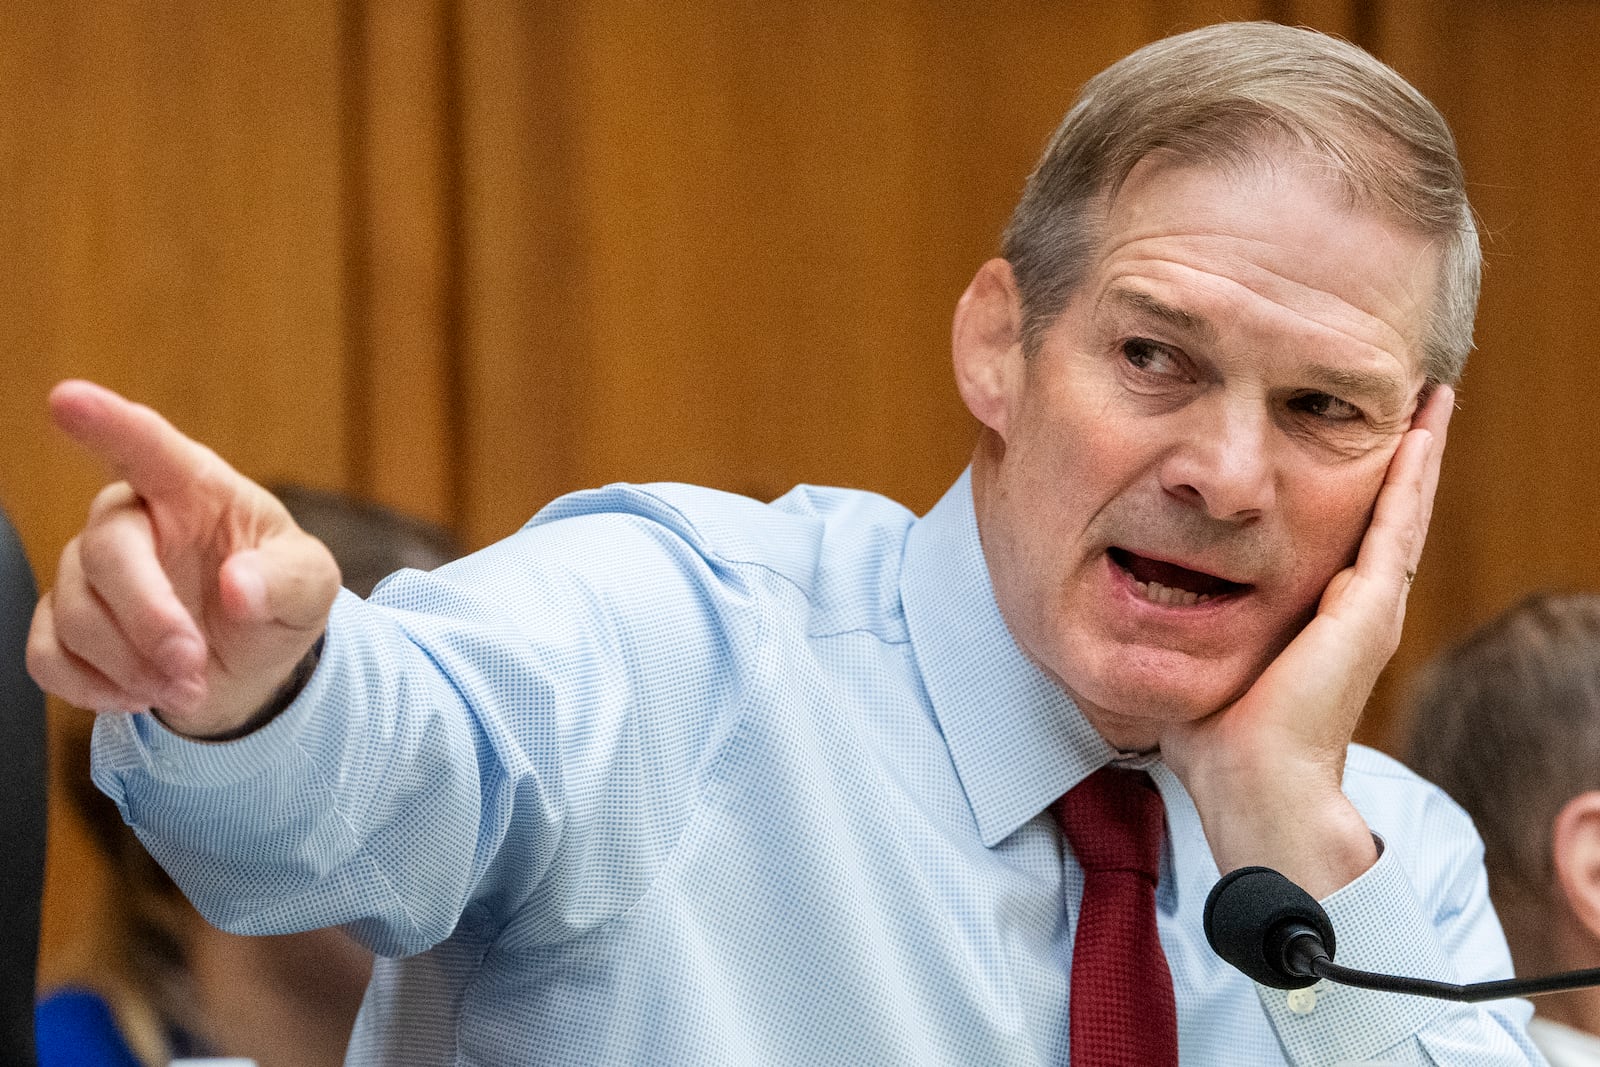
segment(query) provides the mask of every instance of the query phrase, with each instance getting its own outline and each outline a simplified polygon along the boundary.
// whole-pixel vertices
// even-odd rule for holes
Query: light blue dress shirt
[[[994,604],[966,475],[925,519],[870,493],[799,487],[771,506],[688,486],[610,487],[559,499],[509,540],[429,574],[403,571],[365,603],[346,593],[336,603],[321,664],[299,699],[264,729],[230,744],[191,744],[146,715],[103,717],[96,735],[96,779],[209,919],[236,932],[274,932],[345,923],[383,956],[358,1020],[351,1064],[1069,1064],[1068,979],[1083,877],[1047,806],[1114,754],[1063,692],[1018,651]],[[1229,1065],[1374,1062],[1458,1066],[1534,1063],[1523,1001],[1471,1007],[1325,986],[1298,1015],[1282,991],[1259,988],[1210,953],[1200,909],[1217,874],[1192,803],[1171,771],[1153,764],[1169,821],[1158,895],[1160,934],[1174,977],[1183,1063]],[[1459,981],[1506,977],[1510,960],[1486,895],[1479,843],[1466,817],[1441,793],[1380,754],[1352,749],[1346,789],[1387,847],[1375,868],[1327,900],[1344,964]]]

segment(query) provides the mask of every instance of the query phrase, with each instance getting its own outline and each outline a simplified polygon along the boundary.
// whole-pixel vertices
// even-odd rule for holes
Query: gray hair
[[[1553,821],[1569,799],[1600,787],[1600,594],[1544,594],[1528,597],[1441,655],[1420,675],[1412,696],[1413,723],[1406,756],[1413,769],[1441,787],[1471,815],[1484,841],[1491,886],[1503,909],[1512,897],[1539,899],[1554,886]]]
[[[1030,354],[1085,274],[1096,250],[1109,201],[1139,161],[1159,151],[1185,162],[1240,165],[1265,158],[1269,147],[1288,141],[1326,160],[1341,176],[1353,203],[1370,204],[1408,222],[1439,247],[1440,278],[1423,339],[1423,364],[1428,380],[1455,384],[1471,349],[1482,257],[1453,137],[1438,110],[1394,71],[1358,47],[1314,31],[1258,22],[1221,24],[1158,41],[1133,53],[1090,80],[1051,140],[1006,228],[1001,253],[1012,265],[1023,304],[1024,350]]]

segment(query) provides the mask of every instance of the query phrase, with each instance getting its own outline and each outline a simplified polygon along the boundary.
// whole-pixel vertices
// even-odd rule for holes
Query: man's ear
[[[952,349],[955,374],[959,392],[972,414],[1004,440],[1023,376],[1021,303],[1011,266],[1005,259],[993,258],[982,265],[958,302],[952,326]]]
[[[1589,791],[1574,797],[1565,804],[1554,820],[1552,840],[1554,866],[1557,882],[1573,914],[1593,936],[1600,939],[1600,791]]]

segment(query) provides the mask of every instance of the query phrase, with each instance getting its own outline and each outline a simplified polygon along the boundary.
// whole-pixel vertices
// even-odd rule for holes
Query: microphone
[[[1353,987],[1468,1002],[1518,997],[1600,985],[1600,967],[1529,978],[1462,984],[1387,975],[1345,967],[1333,962],[1335,939],[1332,925],[1324,909],[1306,891],[1275,870],[1259,866],[1236,869],[1219,880],[1210,892],[1204,910],[1204,929],[1210,946],[1223,959],[1260,984],[1281,989],[1305,988],[1323,979]]]

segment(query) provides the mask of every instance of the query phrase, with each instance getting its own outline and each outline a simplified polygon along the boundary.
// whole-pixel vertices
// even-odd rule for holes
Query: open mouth
[[[1114,546],[1106,550],[1110,559],[1131,577],[1144,598],[1153,603],[1175,606],[1191,606],[1249,590],[1250,586],[1160,560],[1142,556]]]

